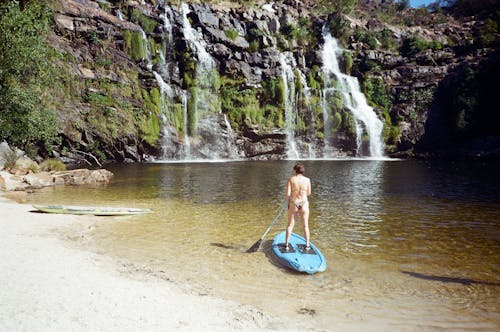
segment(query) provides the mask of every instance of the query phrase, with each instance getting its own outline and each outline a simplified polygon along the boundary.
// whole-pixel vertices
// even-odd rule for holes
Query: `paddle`
[[[273,225],[279,217],[280,217],[284,210],[287,205],[286,204],[287,202],[285,201],[282,206],[281,209],[262,236],[261,237],[258,241],[251,246],[246,252],[247,253],[252,253],[258,251],[264,238],[270,230]]]

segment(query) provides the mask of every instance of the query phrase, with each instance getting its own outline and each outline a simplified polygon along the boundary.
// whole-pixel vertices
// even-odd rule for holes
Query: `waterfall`
[[[286,126],[285,130],[286,136],[286,154],[288,159],[314,159],[316,155],[315,151],[316,147],[314,143],[315,137],[314,127],[310,126],[306,133],[300,137],[297,137],[297,130],[300,121],[299,110],[301,106],[305,106],[305,112],[311,114],[312,112],[310,107],[311,97],[311,90],[308,85],[305,75],[298,67],[295,59],[292,53],[286,52],[280,54],[279,60],[281,68],[281,74],[284,85],[284,94],[285,118]],[[297,91],[297,80],[300,80],[301,91]]]
[[[295,66],[295,61],[293,57],[290,53],[280,53],[279,60],[281,67],[281,73],[284,85],[286,133],[286,154],[288,159],[300,159],[295,140],[295,131],[297,115],[297,110],[295,100],[295,75],[292,66]],[[287,63],[288,59],[291,63],[291,65]]]
[[[183,158],[188,160],[192,159],[191,152],[191,148],[190,139],[188,133],[188,124],[187,103],[187,93],[184,92],[182,95],[182,100],[183,120],[183,131],[184,135],[183,140],[184,154]]]
[[[216,65],[214,60],[206,50],[205,43],[202,34],[193,28],[187,16],[190,12],[189,6],[184,3],[181,5],[182,13],[183,34],[186,41],[191,49],[195,54],[197,58],[196,71],[196,86],[197,100],[194,111],[195,112],[194,117],[198,119],[200,113],[209,112],[217,103],[217,94],[214,88],[215,82]],[[195,132],[192,136],[195,136],[199,133]]]
[[[122,21],[123,21],[123,15],[120,9],[117,9],[116,11],[116,15],[119,20]]]
[[[218,74],[215,61],[207,51],[202,33],[193,28],[188,18],[190,11],[189,5],[184,3],[181,5],[182,19],[182,30],[185,41],[193,53],[197,60],[196,67],[196,84],[195,88],[190,90],[193,103],[189,110],[192,118],[192,131],[189,133],[190,137],[185,137],[185,143],[190,140],[197,144],[189,148],[196,148],[196,152],[204,159],[233,159],[236,155],[236,149],[231,127],[225,115],[222,114],[216,86],[216,82],[218,78]],[[221,129],[225,126],[227,130],[227,135],[224,140],[221,136]]]
[[[311,96],[312,98],[311,89],[308,85],[307,80],[305,74],[301,71],[299,71],[299,78],[301,83],[302,89],[301,93],[306,109],[309,114],[312,114],[311,103]],[[307,135],[312,142],[311,143],[305,142],[306,147],[307,151],[307,159],[316,159],[316,152],[315,154],[316,148],[315,140],[316,132],[314,126],[309,126],[308,129]],[[305,60],[303,62],[305,65]]]
[[[234,133],[231,126],[226,114],[223,115],[224,119],[224,123],[226,127],[227,133],[226,142],[227,140],[227,148],[228,154],[230,159],[233,159],[237,157],[237,151],[234,145],[235,138]]]
[[[377,158],[383,157],[383,146],[382,137],[383,124],[369,105],[363,93],[361,92],[357,78],[345,74],[340,71],[337,57],[341,55],[344,51],[338,44],[336,39],[332,37],[329,32],[324,31],[323,35],[325,42],[321,51],[323,66],[323,70],[325,87],[323,91],[323,109],[325,128],[325,139],[332,136],[332,129],[328,127],[330,112],[328,105],[328,100],[336,93],[340,93],[344,106],[350,110],[354,117],[356,130],[357,142],[357,154],[359,154],[362,143],[363,134],[365,129],[369,139],[369,144],[370,156]],[[325,143],[326,147],[329,144]]]

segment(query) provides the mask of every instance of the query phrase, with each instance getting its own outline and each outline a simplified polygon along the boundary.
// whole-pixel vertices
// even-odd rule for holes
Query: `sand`
[[[184,331],[231,331],[294,330],[299,329],[292,322],[271,316],[254,307],[209,296],[204,296],[189,291],[189,287],[177,285],[164,279],[125,275],[116,270],[106,257],[80,249],[60,236],[60,229],[78,224],[82,227],[92,227],[96,217],[35,213],[30,205],[16,203],[0,197],[0,331],[165,331],[174,329]]]

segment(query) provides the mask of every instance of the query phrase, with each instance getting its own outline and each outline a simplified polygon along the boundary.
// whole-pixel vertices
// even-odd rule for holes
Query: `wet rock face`
[[[172,89],[179,91],[186,88],[186,69],[194,59],[184,59],[186,63],[177,63],[168,68],[162,68],[158,56],[150,64],[144,56],[133,59],[128,48],[133,48],[124,37],[124,31],[141,32],[148,23],[155,26],[145,33],[154,43],[156,50],[150,50],[155,57],[166,44],[165,2],[107,2],[84,0],[58,1],[54,16],[56,28],[55,46],[66,51],[75,58],[74,73],[83,80],[112,82],[121,87],[113,91],[123,105],[150,114],[153,101],[141,91],[133,94],[134,90],[159,88],[152,71],[165,71],[164,76],[169,78]],[[310,18],[319,32],[324,21],[311,15],[306,1],[283,1],[248,8],[203,4],[191,4],[188,18],[195,30],[202,35],[207,50],[216,62],[216,69],[220,74],[243,82],[242,86],[260,87],[267,81],[280,77],[279,55],[284,49],[293,53],[298,65],[307,75],[323,65],[318,50],[321,38],[298,40],[292,34],[284,35],[286,28],[300,26],[300,18]],[[391,50],[370,49],[366,43],[351,40],[346,46],[352,53],[357,70],[351,74],[363,80],[367,70],[364,66],[368,63],[375,64],[380,69],[369,73],[379,75],[383,80],[391,105],[387,111],[400,132],[393,146],[393,152],[409,150],[420,144],[425,134],[434,94],[443,79],[452,73],[463,60],[475,61],[479,58],[469,54],[457,55],[453,47],[425,50],[408,57],[395,48]],[[129,134],[112,139],[103,151],[107,158],[122,161],[141,161],[146,154],[161,155],[174,155],[181,150],[184,138],[175,127],[166,127],[161,134],[155,133],[159,138],[168,138],[169,145],[160,147],[161,142],[147,144],[143,138],[145,129],[136,123]],[[238,156],[246,158],[277,159],[283,158],[286,149],[283,128],[263,129],[241,125],[233,134]],[[351,26],[364,31],[387,29],[399,44],[407,36],[417,35],[428,40],[435,40],[445,45],[452,42],[457,45],[468,45],[467,41],[474,27],[473,22],[461,26],[456,23],[438,26],[431,30],[418,27],[405,28],[393,27],[373,19],[364,22],[350,18]],[[63,134],[69,146],[88,146],[102,140],[109,140],[108,135],[91,131],[95,128],[76,129],[72,124],[77,122],[94,107],[84,103],[64,105]],[[171,6],[172,36],[177,42],[165,51],[168,57],[180,59],[186,47],[184,43],[181,7]],[[348,152],[356,148],[352,135],[339,132],[333,140],[339,150]],[[88,98],[106,94],[100,91],[87,90],[81,94]],[[115,66],[112,70],[105,70],[100,62],[104,57]],[[95,34],[104,42],[93,44],[88,41]],[[217,124],[218,131],[224,141],[224,126]],[[209,141],[219,145],[222,140],[211,137]],[[163,123],[157,119],[153,127]],[[123,13],[123,19],[117,16],[118,11]]]

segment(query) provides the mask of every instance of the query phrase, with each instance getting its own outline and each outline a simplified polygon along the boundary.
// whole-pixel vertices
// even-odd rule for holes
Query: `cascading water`
[[[279,60],[281,68],[281,74],[284,85],[285,105],[286,139],[286,154],[288,159],[314,159],[316,155],[315,151],[316,147],[314,143],[314,138],[315,134],[312,127],[302,136],[297,138],[297,129],[301,120],[299,114],[299,109],[303,107],[305,112],[311,113],[310,105],[311,97],[311,90],[308,86],[306,78],[304,74],[298,67],[295,59],[292,53],[285,52],[280,54]],[[300,82],[300,92],[297,87]]]
[[[284,84],[285,106],[286,136],[286,153],[288,159],[298,159],[299,157],[295,140],[295,134],[296,120],[298,116],[295,101],[295,75],[292,66],[295,66],[295,61],[293,57],[290,53],[280,53],[279,60],[281,67],[281,71],[282,79]],[[292,64],[288,64],[289,61]]]
[[[231,159],[236,157],[236,149],[233,142],[232,131],[228,121],[222,115],[218,98],[218,91],[216,90],[217,72],[215,61],[206,50],[203,35],[192,27],[188,17],[190,10],[188,5],[184,3],[181,5],[182,17],[182,31],[185,39],[188,45],[198,60],[196,64],[196,85],[195,89],[190,91],[194,102],[194,107],[190,108],[192,120],[192,130],[189,134],[188,141],[192,137],[198,144],[198,151],[202,158],[207,159]],[[227,135],[226,140],[221,139],[220,135],[221,121],[227,129]]]
[[[181,7],[182,11],[182,20],[184,37],[189,46],[196,56],[198,61],[196,65],[196,95],[197,102],[193,111],[197,114],[192,115],[196,118],[200,118],[198,113],[208,113],[217,103],[217,93],[214,88],[215,82],[216,65],[214,60],[206,50],[203,35],[192,27],[187,15],[191,12],[188,5],[183,3]],[[198,132],[194,132],[191,136],[197,136]]]
[[[324,100],[323,109],[325,128],[325,140],[332,136],[332,129],[327,127],[331,111],[329,108],[329,98],[333,98],[337,92],[341,95],[344,106],[348,108],[353,115],[356,123],[357,147],[357,155],[361,147],[364,129],[367,133],[369,138],[369,146],[370,156],[376,158],[383,157],[383,146],[382,137],[383,124],[369,105],[363,93],[361,92],[357,78],[345,74],[340,71],[338,62],[338,58],[344,51],[338,44],[336,39],[325,29],[323,35],[325,42],[321,51],[325,86],[323,93]]]
[[[311,96],[312,98],[311,89],[308,85],[306,77],[302,71],[299,71],[299,78],[302,86],[301,93],[302,95],[300,96],[303,100],[303,104],[310,115],[312,113],[311,104]],[[307,149],[307,159],[315,159],[316,157],[315,131],[313,127],[314,126],[310,126],[308,130],[307,135],[311,141],[311,143],[304,143]],[[297,106],[299,104],[297,100]],[[305,63],[305,60],[302,61]]]

